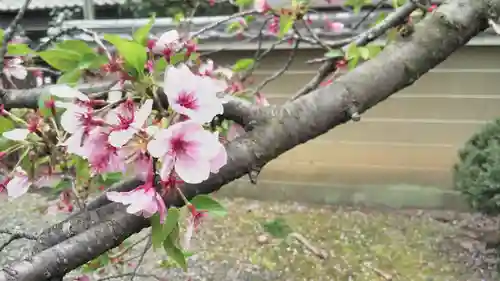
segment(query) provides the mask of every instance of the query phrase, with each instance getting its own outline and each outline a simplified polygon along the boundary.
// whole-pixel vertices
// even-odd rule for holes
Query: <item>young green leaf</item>
[[[54,49],[50,50],[39,52],[39,56],[46,62],[53,67],[59,70],[66,71],[75,69],[78,65],[81,59],[81,55],[75,52],[63,49]]]
[[[365,47],[369,50],[370,56],[370,58],[374,58],[375,57],[382,51],[382,47],[378,45],[372,44],[370,44]]]
[[[2,46],[2,44],[4,36],[4,30],[2,29],[0,29],[0,46]]]
[[[185,17],[183,12],[177,12],[176,14],[175,12],[174,18],[174,22],[178,24],[179,23],[184,20]]]
[[[166,220],[163,227],[163,234],[165,237],[171,234],[178,225],[178,224],[180,217],[180,211],[178,208],[172,207],[168,209],[167,216]]]
[[[211,197],[207,195],[198,195],[191,200],[191,204],[193,204],[197,210],[204,211],[205,211],[212,215],[217,216],[224,216],[227,214],[227,210],[218,202]]]
[[[159,248],[165,240],[172,232],[178,226],[178,222],[180,217],[180,213],[179,209],[172,207],[168,211],[166,220],[163,225],[160,222],[160,218],[159,214],[156,214],[151,217],[152,235],[152,244],[154,249]]]
[[[119,172],[112,172],[108,173],[105,173],[101,174],[101,179],[102,177],[103,184],[107,185],[111,185],[122,180],[123,178],[123,173]]]
[[[32,54],[36,54],[36,52],[30,48],[27,44],[10,44],[6,47],[8,47],[7,52],[8,55],[17,56],[23,56]]]
[[[148,45],[147,44],[148,36],[153,25],[155,21],[155,15],[153,14],[150,18],[148,23],[144,26],[140,28],[136,31],[134,32],[133,37],[135,41],[136,42],[144,46]]]
[[[0,116],[0,135],[5,132],[8,131],[9,131],[15,128],[13,121],[3,116]]]
[[[144,46],[134,41],[130,41],[122,38],[118,35],[106,34],[103,38],[115,46],[119,53],[131,67],[132,67],[141,75],[144,71],[145,64],[147,59],[147,54]]]
[[[85,42],[81,40],[66,40],[57,44],[56,47],[58,49],[68,50],[82,55],[87,54],[95,54],[96,52]]]
[[[235,72],[240,72],[248,70],[254,65],[255,61],[254,59],[249,58],[245,58],[237,61],[232,68],[232,71]]]
[[[183,252],[177,244],[175,240],[177,238],[173,235],[169,235],[165,240],[163,243],[164,248],[167,254],[169,259],[171,259],[177,263],[184,271],[187,271],[187,264],[186,257]]]
[[[355,43],[351,43],[347,48],[346,53],[346,59],[348,60],[356,58],[359,58],[360,54],[359,50],[356,44]]]
[[[364,47],[358,47],[358,50],[360,55],[363,60],[367,60],[370,59],[370,52],[368,48]]]
[[[75,86],[78,82],[80,79],[82,74],[82,70],[78,69],[74,69],[66,72],[58,78],[57,83],[58,84],[67,84],[71,86]]]
[[[154,66],[154,73],[159,74],[157,73],[162,73],[166,68],[167,67],[167,63],[164,57],[160,57],[159,59],[155,61]]]
[[[295,18],[295,15],[290,15],[283,13],[280,15],[279,24],[279,32],[278,36],[279,38],[283,38],[283,37],[290,29],[293,26]]]
[[[88,53],[83,55],[81,60],[78,65],[79,70],[92,69],[99,69],[100,67],[108,62],[108,60],[106,56],[92,53]]]
[[[242,27],[240,22],[236,21],[231,23],[226,27],[226,32],[231,33],[235,32],[241,29]]]

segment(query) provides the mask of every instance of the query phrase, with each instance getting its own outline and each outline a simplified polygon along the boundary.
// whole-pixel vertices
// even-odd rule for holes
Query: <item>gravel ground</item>
[[[142,274],[153,274],[166,280],[204,280],[208,281],[251,280],[352,280],[360,281],[419,280],[452,281],[495,280],[496,251],[486,248],[478,229],[498,229],[498,221],[476,215],[445,212],[363,210],[351,208],[336,208],[309,206],[293,203],[272,203],[238,199],[223,201],[230,214],[223,218],[207,218],[193,240],[193,250],[197,253],[189,259],[189,272],[185,273],[178,269],[170,267],[165,255],[160,251],[148,251],[138,271]],[[34,233],[62,218],[56,216],[42,215],[40,211],[47,203],[46,198],[38,194],[29,194],[9,203],[0,197],[0,229],[14,229]],[[299,243],[295,240],[274,238],[263,230],[262,223],[277,218],[283,219],[293,232],[304,238],[306,242]],[[32,243],[26,240],[18,240],[6,247],[0,255],[0,266],[29,253]],[[120,267],[107,267],[106,271],[100,273],[99,277],[131,272],[139,260],[134,259]],[[126,259],[136,257],[141,254],[147,241],[145,240],[126,255]],[[147,236],[147,229],[131,238],[131,243]],[[0,235],[0,246],[9,237]],[[134,280],[157,280],[159,279],[138,277]],[[67,279],[71,280],[80,273],[73,272]],[[130,280],[129,276],[108,280]],[[160,267],[159,260],[164,260]]]

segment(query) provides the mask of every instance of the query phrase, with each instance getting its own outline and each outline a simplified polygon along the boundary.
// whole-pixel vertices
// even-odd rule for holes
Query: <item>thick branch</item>
[[[358,113],[362,113],[402,89],[412,84],[420,77],[445,59],[474,36],[487,27],[487,18],[490,8],[495,7],[495,12],[500,15],[500,0],[456,0],[444,5],[416,26],[415,33],[406,39],[390,45],[378,56],[343,76],[330,85],[313,92],[285,105],[279,109],[273,107],[272,111],[275,117],[256,127],[244,137],[235,140],[227,145],[228,163],[220,172],[201,184],[183,186],[183,191],[189,199],[200,193],[210,193],[217,190],[223,185],[242,176],[254,165],[263,165],[290,149],[322,134],[337,126],[350,120],[349,109],[356,106]],[[8,280],[39,281],[46,280],[50,277],[61,276],[80,265],[122,242],[129,236],[139,231],[149,223],[143,218],[123,213],[123,208],[116,208],[114,203],[100,208],[108,210],[117,209],[110,220],[103,222],[88,230],[38,254],[31,259],[19,262],[0,273],[0,281]],[[175,195],[167,198],[166,203],[170,205],[179,205],[183,202]]]

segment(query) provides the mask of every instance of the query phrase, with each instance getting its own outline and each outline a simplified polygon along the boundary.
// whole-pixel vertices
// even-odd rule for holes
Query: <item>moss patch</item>
[[[437,222],[425,216],[410,216],[395,212],[385,212],[377,211],[363,212],[352,209],[337,209],[301,206],[297,204],[260,202],[238,199],[230,201],[223,200],[230,213],[226,218],[210,218],[205,221],[196,243],[204,259],[215,261],[227,261],[231,263],[250,263],[262,268],[279,273],[279,280],[355,280],[360,281],[391,280],[463,280],[465,274],[459,264],[455,264],[437,250],[439,243],[454,231],[452,227]],[[260,222],[283,218],[294,232],[301,234],[316,248],[324,250],[328,256],[325,260],[307,251],[303,244],[294,239],[276,239],[265,233]]]

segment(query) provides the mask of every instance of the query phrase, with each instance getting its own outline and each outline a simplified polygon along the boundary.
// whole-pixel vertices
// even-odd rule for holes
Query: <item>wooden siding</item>
[[[458,150],[471,135],[485,123],[500,116],[500,54],[496,47],[466,47],[459,51],[415,83],[364,114],[361,122],[345,124],[314,140],[293,149],[272,162],[265,167],[261,175],[261,180],[301,183],[333,185],[341,184],[354,185],[373,185],[408,184],[446,188],[452,188],[451,169],[456,160]],[[305,50],[299,53],[287,74],[267,85],[263,90],[272,104],[281,104],[288,99],[315,74],[318,64],[305,64],[308,59],[322,56],[321,51]],[[260,69],[255,72],[255,85],[278,70],[287,61],[288,51],[276,51],[262,63]],[[253,56],[252,52],[225,52],[215,58],[216,63],[231,64],[239,58]]]

